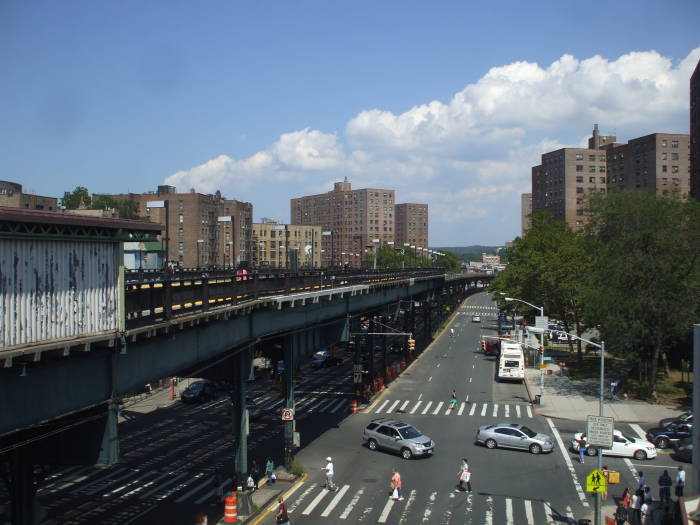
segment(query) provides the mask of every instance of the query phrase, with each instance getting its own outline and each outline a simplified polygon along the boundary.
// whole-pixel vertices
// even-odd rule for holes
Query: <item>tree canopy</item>
[[[120,218],[131,219],[141,219],[138,215],[138,204],[132,200],[124,199],[116,199],[108,195],[90,195],[89,191],[86,187],[78,186],[71,192],[65,192],[61,200],[61,206],[65,209],[79,209],[81,206],[87,209],[116,209]]]

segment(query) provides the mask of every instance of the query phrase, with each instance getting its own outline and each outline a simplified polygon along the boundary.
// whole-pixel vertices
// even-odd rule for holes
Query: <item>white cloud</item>
[[[331,190],[332,182],[346,175],[355,187],[396,188],[398,202],[426,202],[430,205],[431,237],[437,244],[453,244],[473,230],[480,233],[468,242],[504,242],[520,232],[520,193],[530,191],[530,167],[538,163],[540,154],[568,145],[579,145],[594,122],[600,124],[603,134],[614,128],[620,141],[655,132],[687,132],[688,112],[688,80],[700,57],[700,46],[676,63],[654,51],[632,52],[611,61],[599,55],[581,60],[566,54],[545,68],[527,60],[492,68],[483,77],[454,95],[451,100],[423,102],[398,115],[378,108],[360,112],[345,125],[342,143],[335,134],[307,128],[281,135],[271,147],[238,161],[223,154],[198,166],[170,175],[165,181],[187,191],[191,186],[204,193],[219,190],[231,197],[252,200],[256,217],[285,210],[285,221],[290,197]],[[275,186],[279,194],[268,191]]]

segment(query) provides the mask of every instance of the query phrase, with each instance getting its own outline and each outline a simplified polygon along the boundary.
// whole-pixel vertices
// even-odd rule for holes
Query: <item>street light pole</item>
[[[540,404],[542,404],[544,399],[544,328],[540,334],[540,379]],[[506,302],[514,301],[522,303],[532,307],[540,311],[540,317],[544,318],[544,311],[543,307],[539,307],[523,300],[515,298],[509,297],[504,297]]]

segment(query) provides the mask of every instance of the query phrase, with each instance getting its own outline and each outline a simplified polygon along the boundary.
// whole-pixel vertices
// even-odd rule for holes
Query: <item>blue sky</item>
[[[700,57],[700,4],[697,0],[615,1],[594,12],[590,2],[561,1],[441,2],[396,1],[162,2],[43,2],[4,0],[0,8],[0,179],[20,182],[30,192],[58,197],[80,185],[96,193],[146,192],[163,183],[211,194],[219,188],[226,197],[253,202],[255,220],[265,217],[289,221],[289,198],[331,190],[333,182],[347,176],[355,187],[395,188],[397,202],[428,202],[431,246],[501,244],[520,234],[520,194],[530,190],[530,169],[542,153],[566,145],[581,145],[596,122],[603,133],[616,133],[620,141],[655,132],[688,133],[688,79]]]

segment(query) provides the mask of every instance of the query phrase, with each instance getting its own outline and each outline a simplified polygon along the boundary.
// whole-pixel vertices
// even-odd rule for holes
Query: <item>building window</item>
[[[662,177],[662,183],[664,186],[668,184],[668,178],[664,177],[663,179]]]
[[[596,181],[596,177],[592,176],[594,177],[589,177],[589,183],[593,183],[593,185]]]
[[[582,172],[584,171],[583,167],[584,169],[583,165],[576,165],[576,171],[578,172]]]
[[[589,161],[595,161],[596,159],[596,155],[589,155]]]
[[[671,147],[674,148],[678,148],[679,146],[679,142],[677,141],[672,141],[671,143]]]
[[[679,171],[679,167],[677,166],[672,166],[672,173],[678,173]]]
[[[179,242],[178,245],[179,252],[183,252],[184,248],[184,244],[183,242]]]
[[[584,210],[580,208],[576,210],[576,215],[579,216],[583,216],[584,214]]]
[[[605,173],[606,171],[606,167],[602,165],[600,166],[599,167],[599,172],[601,173]]]
[[[179,200],[178,203],[178,208],[182,210],[183,208],[184,210],[184,202],[183,200]]]
[[[663,160],[667,160],[668,158],[668,153],[666,152],[662,152],[661,159]]]
[[[663,147],[667,147],[668,145],[667,139],[666,141],[665,139],[661,141],[661,146]]]
[[[576,227],[582,227],[583,225],[583,221],[579,220],[577,220],[576,223]]]
[[[579,194],[585,193],[584,192],[584,188],[582,187],[577,187],[576,189],[576,193]]]
[[[583,176],[576,176],[576,182],[579,183],[583,183]]]
[[[663,173],[667,172],[667,165],[662,165],[662,172],[665,172]]]
[[[184,216],[183,214],[179,214],[178,219],[180,224],[183,224],[184,222]]]
[[[582,205],[583,203],[583,199],[581,198],[577,198],[576,200],[576,204],[578,205]]]
[[[576,160],[583,160],[583,154],[576,154],[575,157]]]
[[[679,153],[674,152],[674,153],[671,154],[671,159],[674,160],[679,160]]]
[[[589,172],[591,173],[595,173],[596,171],[596,166],[592,165],[590,166],[589,167]]]

